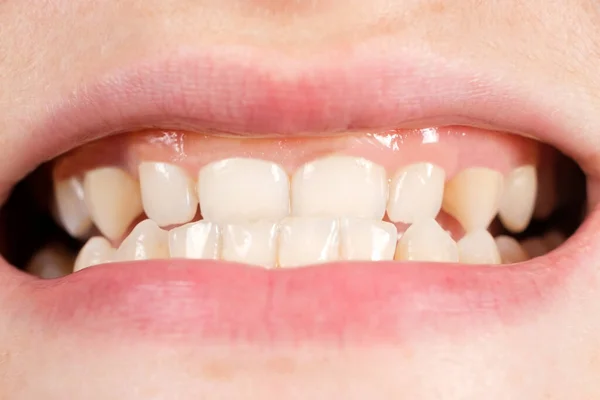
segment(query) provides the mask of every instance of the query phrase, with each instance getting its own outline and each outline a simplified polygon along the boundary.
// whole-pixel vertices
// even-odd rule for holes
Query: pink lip
[[[18,285],[22,304],[32,304],[31,313],[45,322],[106,333],[116,326],[139,334],[234,340],[297,340],[314,339],[356,340],[396,338],[427,328],[458,330],[487,321],[516,321],[550,302],[575,265],[570,248],[584,249],[595,233],[588,225],[557,253],[516,267],[483,267],[426,264],[370,263],[333,265],[286,271],[268,271],[220,263],[194,261],[144,262],[93,268],[53,282],[19,276],[12,268],[2,268],[0,279]],[[576,150],[567,140],[565,124],[545,106],[535,94],[526,95],[516,87],[500,87],[485,80],[483,74],[447,60],[374,55],[360,51],[342,62],[319,59],[303,63],[250,52],[213,49],[202,55],[180,54],[117,71],[78,90],[71,96],[58,102],[53,113],[32,129],[25,158],[15,168],[14,181],[44,160],[96,138],[136,128],[154,126],[221,131],[242,135],[281,135],[330,133],[350,130],[460,123],[528,133],[565,150]]]

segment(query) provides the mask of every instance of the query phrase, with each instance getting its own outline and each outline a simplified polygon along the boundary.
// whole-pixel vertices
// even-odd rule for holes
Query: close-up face
[[[99,2],[88,0],[0,0],[0,399],[116,399],[437,399],[600,400],[600,69],[600,4],[595,0],[128,0]]]

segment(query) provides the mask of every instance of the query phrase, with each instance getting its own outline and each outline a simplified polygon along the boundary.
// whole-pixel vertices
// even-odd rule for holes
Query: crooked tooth
[[[67,275],[72,272],[73,264],[75,257],[65,246],[57,243],[52,243],[45,246],[36,252],[26,265],[25,270],[34,275],[43,279],[50,279],[59,278]]]
[[[529,259],[528,255],[519,242],[515,239],[509,236],[502,235],[495,238],[496,245],[497,247],[503,264],[509,264],[523,262]]]
[[[277,263],[277,249],[278,227],[276,223],[264,221],[241,224],[228,224],[222,227],[222,246],[221,259],[229,261],[240,262],[253,265],[257,265],[269,268],[274,268]]]
[[[459,258],[458,248],[456,243],[448,233],[433,219],[424,219],[410,226],[404,233],[398,243],[395,256],[395,260],[418,261],[445,262],[458,262]]]
[[[459,259],[461,263],[472,264],[501,264],[501,258],[495,240],[487,230],[479,230],[473,231],[465,235],[462,239],[458,241]]]
[[[185,171],[177,166],[161,162],[143,162],[138,166],[140,180],[142,203],[146,215],[160,226],[165,226],[186,223],[194,218],[198,205],[198,200],[194,184]]]
[[[89,239],[79,252],[74,264],[74,272],[76,272],[89,267],[113,261],[115,256],[115,250],[107,239],[103,237],[97,236]]]
[[[397,172],[390,184],[390,193],[387,208],[388,217],[393,222],[413,223],[426,218],[435,218],[441,208],[444,191],[445,171],[440,167],[430,163],[418,163],[406,167]]]
[[[121,238],[133,221],[143,212],[139,184],[135,179],[123,170],[113,167],[104,167],[87,172],[84,179],[84,185],[85,201],[93,221],[103,235],[110,239],[115,240]]]
[[[65,180],[54,181],[54,193],[57,215],[60,223],[71,237],[81,237],[87,233],[92,227],[92,221],[84,199],[84,190],[82,181],[76,177],[72,177]]]
[[[339,251],[340,244],[339,223],[338,219],[326,218],[316,218],[312,217],[302,218],[292,217],[284,219],[280,226],[280,233],[278,255],[278,263],[280,267],[295,267],[312,264],[328,262],[339,260],[340,256]]]
[[[347,156],[331,156],[307,163],[296,171],[292,179],[292,215],[302,217],[355,217],[377,219],[383,219],[386,207],[388,187],[386,172],[384,168],[366,159]]]
[[[398,236],[397,230],[394,224],[388,222],[378,221],[368,219],[346,218],[342,218],[340,222],[341,230],[340,235],[341,239],[340,254],[342,260],[355,260],[368,261],[393,260]]]
[[[200,170],[198,181],[198,193],[200,201],[200,208],[204,218],[217,223],[223,223],[243,221],[268,220],[279,220],[289,214],[289,177],[280,165],[263,160],[244,158],[233,158],[211,163]]]
[[[168,232],[160,228],[154,221],[148,219],[137,224],[129,235],[123,241],[116,252],[115,259],[121,261],[147,260],[152,259],[164,259],[169,258],[168,243]]]
[[[504,190],[500,201],[499,212],[499,217],[504,226],[510,231],[518,234],[526,229],[532,217],[536,201],[537,189],[537,170],[535,166],[529,165],[516,168],[508,175],[505,181]]]
[[[488,168],[476,167],[463,170],[446,183],[443,202],[443,209],[455,218],[467,232],[479,229],[486,229],[497,213],[503,186],[503,176],[497,171]]]
[[[520,243],[530,258],[535,258],[547,254],[550,250],[549,246],[543,238],[537,237],[533,237],[524,240]]]
[[[207,221],[201,221],[187,224],[171,230],[168,235],[169,249],[171,258],[206,259],[218,259],[220,254],[220,231],[217,224]]]

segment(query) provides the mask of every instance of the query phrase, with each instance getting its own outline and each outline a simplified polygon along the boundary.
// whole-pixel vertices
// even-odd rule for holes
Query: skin
[[[237,398],[256,399],[284,398],[531,399],[600,399],[600,322],[600,294],[595,249],[587,249],[555,298],[531,317],[504,324],[497,322],[451,332],[433,329],[400,341],[379,342],[376,338],[360,345],[335,346],[328,343],[263,344],[259,343],[190,343],[120,335],[118,325],[111,336],[44,325],[28,317],[26,299],[0,289],[0,397],[11,399],[89,399]],[[80,0],[32,1],[0,0],[0,142],[5,149],[26,138],[28,122],[40,117],[47,102],[104,72],[172,48],[217,43],[265,48],[295,57],[338,50],[369,40],[396,46],[423,48],[441,57],[457,57],[478,66],[494,65],[502,73],[499,79],[521,79],[539,88],[541,97],[549,84],[560,89],[558,113],[581,116],[582,126],[600,126],[600,114],[590,111],[600,108],[600,83],[597,65],[600,61],[600,7],[595,0],[507,0],[500,2],[399,0],[236,0],[160,0],[96,2]],[[591,143],[598,143],[599,129],[582,129],[576,133]],[[18,161],[24,154],[8,154],[2,165]],[[597,158],[591,156],[588,167],[598,168]],[[7,179],[0,168],[0,182]]]

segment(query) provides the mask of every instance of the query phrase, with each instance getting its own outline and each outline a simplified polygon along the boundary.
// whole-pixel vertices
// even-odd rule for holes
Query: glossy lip
[[[515,267],[479,267],[452,265],[385,263],[342,264],[287,271],[266,271],[206,261],[171,261],[132,263],[93,268],[55,281],[44,282],[19,273],[10,268],[1,268],[0,281],[11,283],[17,297],[27,295],[22,301],[33,306],[31,313],[47,323],[59,323],[106,334],[114,325],[152,336],[183,336],[231,340],[362,339],[402,335],[420,328],[458,329],[484,321],[516,321],[547,305],[573,269],[572,249],[585,249],[595,231],[589,227],[581,231],[553,255]],[[498,86],[461,63],[431,57],[395,55],[377,57],[358,51],[343,63],[317,59],[300,63],[292,60],[271,59],[268,55],[232,49],[211,49],[201,55],[182,52],[157,61],[148,61],[113,73],[63,99],[33,131],[27,143],[29,157],[15,168],[14,181],[43,161],[95,138],[148,126],[184,128],[199,131],[211,130],[246,136],[306,135],[396,127],[465,124],[525,133],[552,144],[577,159],[579,149],[567,139],[567,125],[535,96],[515,86]]]

